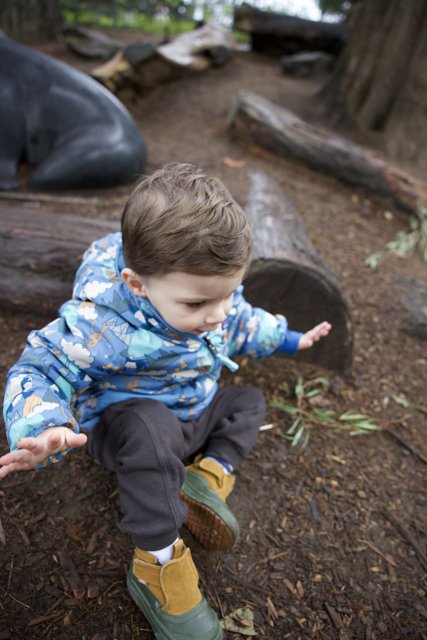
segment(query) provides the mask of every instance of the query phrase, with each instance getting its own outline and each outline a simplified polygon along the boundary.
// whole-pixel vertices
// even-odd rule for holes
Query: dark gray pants
[[[236,387],[220,389],[212,402],[196,421],[182,422],[161,402],[150,399],[132,399],[112,405],[106,409],[100,421],[89,435],[88,447],[90,452],[103,466],[117,474],[121,503],[125,515],[121,523],[122,529],[131,535],[136,546],[149,550],[162,548],[174,542],[186,516],[186,506],[179,498],[179,492],[185,478],[184,460],[199,452],[224,459],[236,467],[253,446],[265,416],[265,403],[261,392],[255,387]]]

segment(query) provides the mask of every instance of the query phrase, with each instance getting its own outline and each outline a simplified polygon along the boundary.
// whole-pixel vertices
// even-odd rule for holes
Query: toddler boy
[[[90,246],[76,275],[72,298],[61,307],[58,318],[42,329],[31,333],[21,358],[9,371],[4,406],[4,416],[11,452],[0,458],[0,479],[14,471],[41,468],[62,459],[69,450],[88,444],[89,453],[109,470],[116,472],[123,511],[122,529],[130,534],[136,547],[127,579],[131,596],[147,618],[158,640],[218,640],[223,637],[218,618],[199,591],[197,570],[178,532],[184,523],[200,543],[210,549],[230,549],[239,533],[239,524],[226,502],[235,482],[234,470],[253,446],[266,411],[261,391],[249,386],[217,388],[222,366],[236,371],[238,365],[229,357],[242,354],[255,357],[307,348],[330,332],[326,321],[304,334],[288,330],[286,318],[250,306],[243,297],[241,284],[251,260],[252,238],[247,218],[222,184],[189,164],[172,163],[142,179],[128,199],[122,218],[122,233],[110,234]]]

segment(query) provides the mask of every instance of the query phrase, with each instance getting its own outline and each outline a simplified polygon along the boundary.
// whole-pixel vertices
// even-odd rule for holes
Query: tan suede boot
[[[185,524],[197,540],[205,547],[212,550],[229,549],[233,545],[239,534],[239,523],[225,502],[234,487],[235,476],[226,472],[221,464],[212,459],[199,456],[193,463],[186,468],[186,479],[181,489],[180,497],[188,506],[188,512]]]
[[[149,622],[158,640],[221,640],[223,636],[217,616],[203,597],[198,586],[199,576],[189,550],[180,539],[174,546],[174,554],[172,559],[163,565],[159,565],[155,556],[136,547],[128,576],[127,583],[130,594]]]

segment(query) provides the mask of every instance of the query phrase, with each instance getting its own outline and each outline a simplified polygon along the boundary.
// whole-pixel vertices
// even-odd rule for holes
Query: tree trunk
[[[425,116],[427,108],[427,4],[425,0],[364,0],[354,4],[349,15],[349,41],[336,68],[335,76],[323,93],[362,130],[376,130],[384,133],[387,150],[395,158],[411,162],[427,170],[427,129],[425,125]]]
[[[60,33],[62,22],[58,0],[2,0],[0,3],[0,28],[10,37],[24,43],[31,43],[56,38]]]

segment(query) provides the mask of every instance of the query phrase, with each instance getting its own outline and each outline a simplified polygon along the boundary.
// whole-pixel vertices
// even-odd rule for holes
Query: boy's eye
[[[205,303],[203,302],[188,302],[190,303],[186,303],[186,306],[193,309],[198,309],[202,307]]]

